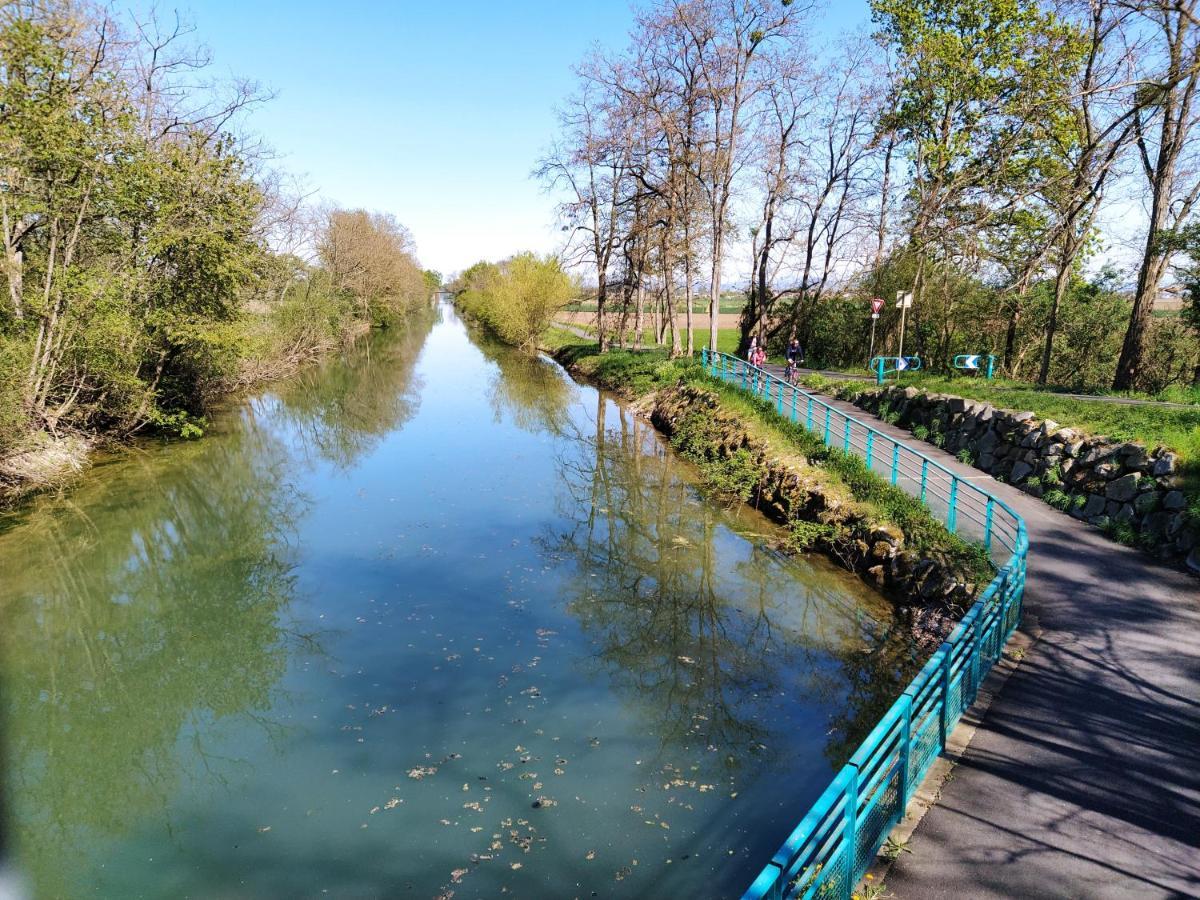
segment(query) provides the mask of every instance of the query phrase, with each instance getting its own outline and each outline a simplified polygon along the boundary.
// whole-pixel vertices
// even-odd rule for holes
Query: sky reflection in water
[[[777,532],[751,509],[726,510],[697,493],[692,474],[648,427],[604,395],[569,381],[555,365],[491,344],[447,311],[225,412],[204,441],[147,449],[102,465],[62,500],[45,499],[0,525],[3,694],[9,766],[8,789],[23,864],[40,897],[412,897],[736,896],[765,862],[912,669],[911,650],[882,603],[854,579],[821,560],[786,560],[767,548]]]

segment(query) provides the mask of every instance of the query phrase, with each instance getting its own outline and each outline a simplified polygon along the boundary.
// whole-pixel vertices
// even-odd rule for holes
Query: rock
[[[1079,457],[1082,463],[1086,465],[1092,465],[1108,458],[1113,455],[1115,448],[1110,445],[1103,443],[1093,444],[1090,442],[1084,444],[1085,449]]]
[[[1148,465],[1149,459],[1146,448],[1139,445],[1132,444],[1127,446],[1125,450],[1122,454],[1122,460],[1126,468],[1134,470],[1144,471]]]
[[[1020,423],[1027,422],[1035,418],[1035,414],[1030,411],[1023,411],[1019,412],[1011,413],[1010,417],[1013,422]]]
[[[1103,496],[1096,494],[1090,494],[1087,501],[1082,510],[1082,517],[1089,519],[1102,515],[1105,511],[1107,506],[1107,500]]]
[[[1168,518],[1166,523],[1165,532],[1167,538],[1171,540],[1177,539],[1182,532],[1187,522],[1187,514],[1183,512],[1178,512]]]
[[[1138,493],[1138,476],[1132,473],[1121,477],[1109,483],[1105,490],[1106,497],[1122,502],[1131,501]]]
[[[1165,511],[1159,511],[1150,514],[1143,519],[1140,530],[1145,534],[1149,534],[1155,538],[1165,535],[1172,515]]]
[[[1161,477],[1174,474],[1177,462],[1177,458],[1175,454],[1167,452],[1153,462],[1150,474],[1156,477]]]
[[[1055,439],[1064,444],[1070,444],[1079,440],[1079,435],[1076,429],[1069,428],[1060,428],[1055,432]]]
[[[1111,480],[1119,475],[1122,467],[1118,464],[1109,462],[1111,463],[1100,463],[1093,468],[1094,473],[1098,476],[1107,480]]]
[[[999,438],[995,431],[989,428],[978,440],[977,442],[980,453],[992,453],[999,443]]]
[[[1102,514],[1088,518],[1089,524],[1102,529],[1107,528],[1110,523],[1109,516]]]
[[[1151,491],[1138,495],[1132,504],[1138,516],[1144,516],[1158,509],[1163,495],[1159,491]]]
[[[1039,482],[1035,482],[1029,483],[1023,483],[1019,485],[1020,490],[1036,498],[1043,498],[1046,488]]]
[[[1165,509],[1174,510],[1184,509],[1187,504],[1185,495],[1180,490],[1172,490],[1165,495],[1162,504]]]
[[[1021,484],[1027,476],[1033,472],[1033,466],[1024,461],[1019,461],[1014,465],[1009,479],[1011,484]]]
[[[991,421],[994,417],[996,413],[994,407],[985,404],[977,411],[976,416],[977,421],[981,423],[986,423]]]
[[[1125,523],[1132,522],[1136,517],[1134,509],[1132,505],[1126,503],[1120,507],[1119,511],[1112,517],[1115,522],[1120,523]]]
[[[1042,422],[1041,429],[1040,429],[1043,435],[1050,435],[1056,432],[1060,428],[1059,423],[1049,419]]]
[[[1085,443],[1081,440],[1072,440],[1064,444],[1064,451],[1067,456],[1074,458],[1079,456]]]
[[[1115,501],[1109,501],[1106,507],[1105,515],[1112,519],[1119,515],[1121,510],[1124,508],[1123,505]]]

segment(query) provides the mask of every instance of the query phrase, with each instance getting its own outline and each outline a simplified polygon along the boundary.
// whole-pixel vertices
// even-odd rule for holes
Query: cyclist
[[[786,379],[789,383],[794,385],[799,372],[799,366],[804,360],[803,352],[800,344],[797,338],[793,337],[790,341],[786,350],[786,356],[787,364],[785,372]]]

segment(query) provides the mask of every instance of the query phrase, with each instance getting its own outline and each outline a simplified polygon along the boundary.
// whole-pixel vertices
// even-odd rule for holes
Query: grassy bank
[[[1093,437],[1103,436],[1115,441],[1134,441],[1151,448],[1162,446],[1176,453],[1184,467],[1193,468],[1200,463],[1200,406],[1191,409],[1156,405],[1128,405],[1082,400],[1012,382],[937,376],[924,376],[910,380],[906,379],[901,384],[932,393],[943,393],[988,403],[999,408],[1017,411],[1032,411],[1038,419],[1049,419]],[[839,396],[849,399],[859,392],[874,388],[873,384],[834,385],[827,380],[820,385],[825,391],[835,386]]]
[[[782,417],[768,404],[706,374],[697,360],[670,360],[662,351],[613,351],[600,356],[596,347],[557,330],[549,333],[544,346],[572,371],[603,387],[632,400],[682,385],[702,389],[716,399],[719,414],[734,417],[757,446],[766,448],[766,455],[803,471],[806,478],[818,483],[823,494],[844,505],[846,516],[835,521],[791,522],[793,549],[802,550],[814,545],[831,548],[844,536],[834,532],[849,521],[899,529],[906,549],[923,558],[935,558],[979,586],[991,579],[992,569],[983,550],[949,533],[918,501],[868,471],[860,459],[824,445],[820,438]],[[671,437],[674,448],[699,465],[709,488],[746,500],[759,475],[752,459],[736,454],[715,460],[704,448],[713,441],[702,421],[686,420]]]

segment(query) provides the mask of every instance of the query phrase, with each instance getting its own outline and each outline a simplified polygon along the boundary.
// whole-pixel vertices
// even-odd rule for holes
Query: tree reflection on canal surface
[[[769,548],[779,533],[752,509],[723,507],[698,492],[693,474],[645,424],[604,394],[572,383],[552,362],[522,356],[468,330],[445,308],[436,324],[418,323],[225,411],[199,443],[148,446],[103,464],[64,497],[42,499],[0,525],[0,611],[7,782],[21,862],[39,896],[414,897],[737,895],[776,847],[913,667],[912,652],[884,602],[825,560],[786,559]]]

